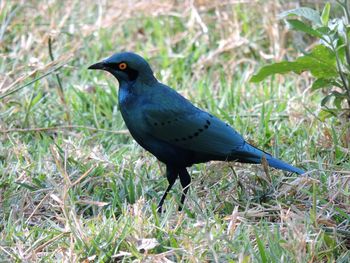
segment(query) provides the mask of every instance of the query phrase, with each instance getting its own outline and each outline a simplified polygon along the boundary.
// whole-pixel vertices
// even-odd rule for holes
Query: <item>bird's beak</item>
[[[103,62],[99,62],[92,65],[87,68],[89,69],[94,69],[105,70],[106,68],[106,64],[102,61]]]

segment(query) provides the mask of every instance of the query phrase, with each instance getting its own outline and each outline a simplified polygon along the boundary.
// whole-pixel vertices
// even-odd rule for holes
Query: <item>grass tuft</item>
[[[0,3],[0,159],[0,262],[120,262],[321,262],[350,262],[350,179],[349,144],[344,144],[348,137],[349,125],[334,118],[324,120],[319,117],[321,94],[311,92],[310,75],[274,77],[259,84],[249,83],[250,76],[263,64],[282,59],[287,53],[292,55],[295,45],[307,47],[313,42],[289,34],[276,17],[279,12],[293,8],[293,3],[269,0],[263,1],[143,1],[119,2],[71,1],[51,1],[43,3],[36,1],[5,1]],[[118,84],[111,76],[86,70],[89,65],[115,52],[132,50],[148,58],[159,80],[174,88],[195,103],[235,127],[249,142],[307,170],[303,176],[289,175],[262,166],[214,162],[192,166],[190,170],[193,179],[184,211],[176,211],[181,194],[180,184],[176,184],[165,203],[165,214],[156,213],[156,205],[167,185],[163,166],[150,154],[141,149],[131,138],[120,115],[117,102]]]

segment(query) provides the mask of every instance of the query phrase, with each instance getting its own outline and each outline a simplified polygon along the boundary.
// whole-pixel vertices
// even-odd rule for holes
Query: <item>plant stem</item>
[[[347,29],[346,29],[350,22],[350,14],[348,6],[348,0],[344,0],[344,2],[342,2],[339,0],[337,0],[338,4],[342,6],[344,13],[344,15],[346,19],[344,27],[345,29],[345,39],[346,43],[345,50],[345,57],[348,65],[347,65],[350,70],[350,43],[349,38],[347,33]]]
[[[348,6],[348,0],[344,0],[343,4],[342,2],[341,4],[343,8],[345,14],[346,20],[345,30],[346,44],[345,52],[347,64],[348,64],[348,68],[350,68],[350,44],[348,35],[347,31],[347,27],[350,23],[350,14]],[[347,99],[349,107],[350,107],[350,91],[348,86],[347,89],[348,97]]]
[[[9,92],[5,94],[0,96],[0,100],[22,89],[28,86],[45,77],[49,75],[63,67],[67,62],[60,65],[55,68],[52,69],[46,73],[39,77],[25,84],[24,85],[14,89],[15,90],[9,91]]]
[[[65,111],[66,114],[66,118],[69,124],[71,124],[71,120],[68,106],[65,99],[63,87],[58,73],[54,73],[56,77],[58,84],[57,90],[62,104],[63,104]],[[55,60],[53,55],[52,46],[52,41],[51,37],[49,37],[48,42],[49,55],[51,60],[53,61]]]
[[[342,2],[338,0],[336,1],[343,7],[345,15],[347,19],[347,24],[349,24],[350,20],[350,13],[348,7],[348,0],[344,0],[344,2]]]
[[[339,75],[340,75],[342,82],[343,85],[346,91],[348,91],[349,98],[350,100],[350,91],[348,87],[346,79],[343,72],[341,68],[340,59],[337,51],[332,42],[332,48],[334,52],[336,57],[336,61]]]
[[[350,108],[350,89],[349,89],[346,77],[344,76],[344,72],[342,70],[339,56],[337,51],[335,47],[333,42],[331,42],[331,46],[334,52],[335,53],[337,66],[338,72],[342,81],[342,83],[347,94],[347,101]]]

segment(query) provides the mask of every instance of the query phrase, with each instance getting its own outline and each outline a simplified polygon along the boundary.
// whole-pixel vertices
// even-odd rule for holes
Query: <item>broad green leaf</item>
[[[330,86],[335,86],[336,82],[332,79],[318,78],[320,79],[315,80],[313,84],[312,85],[312,90],[316,90],[321,88],[332,87]]]
[[[283,12],[279,15],[279,18],[282,19],[288,16],[293,15],[299,16],[304,18],[312,22],[316,25],[320,25],[322,24],[320,16],[318,12],[318,11],[315,10],[310,8],[304,7],[300,7],[302,8],[298,8],[291,10],[290,10]]]
[[[341,109],[342,107],[341,108],[342,101],[346,99],[346,95],[337,91],[333,91],[332,94],[334,96],[334,100],[333,102],[337,109]]]
[[[330,93],[325,97],[324,97],[322,101],[324,100],[326,102],[330,99],[329,98],[333,97],[337,98],[341,98],[345,99],[346,97],[346,93],[342,93],[338,91],[333,91]],[[324,103],[322,103],[321,101],[321,105],[323,106],[326,104]]]
[[[297,58],[296,63],[302,67],[303,67],[303,71],[310,71],[313,76],[317,78],[324,78],[328,79],[337,77],[338,75],[336,64],[336,59],[333,51],[322,45],[318,45],[312,50],[310,54]]]
[[[327,119],[335,115],[331,112],[324,109],[323,109],[319,112],[318,117],[323,123],[326,119]]]
[[[322,24],[325,26],[327,26],[329,21],[330,8],[331,6],[329,2],[327,2],[322,12],[321,17]]]
[[[323,38],[323,35],[319,32],[306,24],[303,22],[299,20],[295,19],[288,19],[287,22],[291,29],[298,31],[300,31],[308,34],[319,38]]]
[[[257,74],[252,76],[251,81],[253,82],[257,82],[261,81],[267,77],[273,75],[277,73],[282,74],[290,72],[294,72],[298,74],[304,71],[310,71],[313,76],[317,78],[322,78],[327,79],[336,78],[338,75],[336,65],[336,61],[334,53],[329,49],[322,45],[318,45],[312,50],[310,54],[297,58],[295,61],[289,62],[288,61],[276,63],[262,67]]]
[[[271,75],[278,74],[276,73],[282,74],[287,73],[292,71],[296,71],[297,67],[297,65],[295,65],[295,62],[291,62],[285,61],[284,62],[280,62],[265,66],[260,69],[257,74],[253,75],[251,79],[251,82],[259,82]]]
[[[319,27],[316,29],[320,34],[325,35],[330,34],[331,30],[329,27],[323,26],[321,27]]]
[[[330,100],[333,96],[333,94],[329,94],[325,96],[321,101],[321,106],[324,107]]]
[[[344,101],[346,97],[342,96],[338,96],[340,97],[335,97],[334,102],[333,102],[337,109],[341,110],[342,109],[342,105],[343,99]]]
[[[329,118],[335,116],[337,116],[337,114],[332,110],[327,109],[323,108],[318,114],[318,118],[322,121],[324,121]]]

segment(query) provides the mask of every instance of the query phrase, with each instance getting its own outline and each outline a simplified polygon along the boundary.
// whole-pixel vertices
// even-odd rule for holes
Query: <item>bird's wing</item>
[[[152,136],[158,139],[179,147],[194,151],[213,155],[224,156],[228,156],[233,152],[242,150],[245,142],[241,135],[237,133],[234,129],[217,118],[197,108],[193,107],[185,109],[178,107],[174,107],[170,109],[163,109],[159,108],[147,108],[144,112],[148,129]]]

